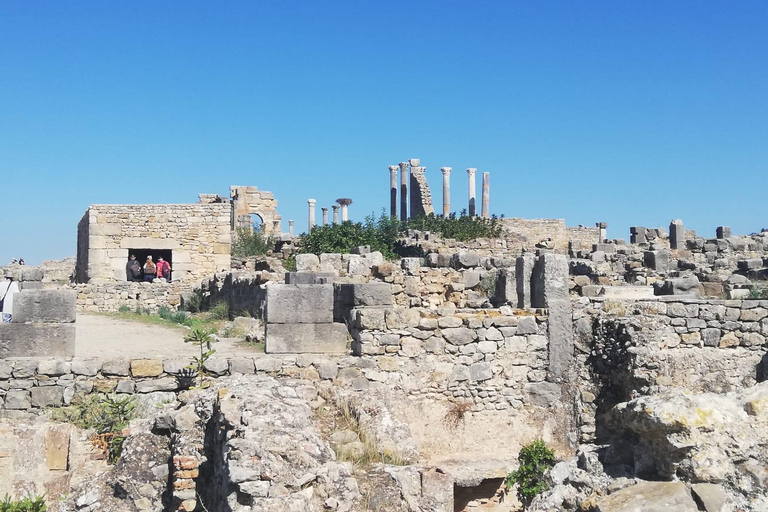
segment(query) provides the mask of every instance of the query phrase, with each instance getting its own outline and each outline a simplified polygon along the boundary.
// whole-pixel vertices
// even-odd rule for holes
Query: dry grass
[[[443,424],[454,431],[463,421],[467,412],[471,410],[473,404],[469,401],[457,401],[450,404],[447,411],[442,420]]]
[[[363,446],[363,451],[346,448],[347,444],[335,448],[338,460],[346,461],[361,465],[369,465],[375,463],[381,463],[400,466],[409,464],[406,458],[398,452],[382,448],[375,434],[371,432],[369,427],[363,424],[356,409],[357,405],[350,397],[342,396],[337,392],[329,389],[321,389],[318,394],[326,401],[327,406],[318,411],[318,415],[330,421],[329,425],[331,432],[349,430],[357,434]]]
[[[604,311],[608,314],[620,317],[627,316],[627,311],[624,303],[615,301],[607,300],[604,303]]]

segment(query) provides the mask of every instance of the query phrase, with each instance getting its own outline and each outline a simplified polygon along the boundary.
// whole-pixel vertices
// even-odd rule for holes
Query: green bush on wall
[[[518,469],[508,474],[504,482],[506,492],[517,484],[517,496],[526,507],[539,494],[549,488],[545,478],[555,463],[554,451],[548,447],[543,440],[537,440],[521,448],[518,456],[518,460],[520,464]]]
[[[6,494],[2,501],[0,501],[0,512],[46,512],[47,508],[43,496],[29,497],[19,500],[13,500]]]

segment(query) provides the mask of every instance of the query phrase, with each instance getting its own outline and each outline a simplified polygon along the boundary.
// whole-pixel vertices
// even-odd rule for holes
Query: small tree
[[[204,387],[205,362],[217,351],[212,348],[212,344],[216,341],[209,330],[201,328],[194,328],[184,339],[185,342],[192,343],[200,348],[200,356],[193,356],[193,362],[185,368],[196,371],[200,380],[199,387],[202,388]]]
[[[543,440],[537,440],[521,448],[518,456],[518,460],[520,464],[518,469],[508,474],[504,482],[507,493],[516,484],[518,497],[524,505],[528,506],[535,497],[548,488],[546,476],[555,464],[555,458],[553,450],[549,448]]]

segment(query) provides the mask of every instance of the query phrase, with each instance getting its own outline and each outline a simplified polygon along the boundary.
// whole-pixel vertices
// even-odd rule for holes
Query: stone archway
[[[281,232],[281,218],[277,211],[277,201],[271,192],[259,191],[257,187],[243,186],[231,186],[230,190],[233,209],[232,230],[240,228],[252,229],[252,214],[261,219],[261,232],[267,236],[279,236]]]

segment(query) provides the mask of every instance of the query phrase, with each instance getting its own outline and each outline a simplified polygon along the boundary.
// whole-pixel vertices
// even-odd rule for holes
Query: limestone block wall
[[[682,299],[659,297],[658,300],[636,301],[621,301],[583,298],[574,305],[574,327],[578,368],[592,370],[581,374],[582,439],[589,440],[599,431],[600,418],[613,404],[630,399],[632,395],[657,393],[672,388],[685,388],[695,393],[704,392],[724,393],[752,386],[758,381],[766,378],[766,353],[768,333],[768,300],[732,300]]]
[[[123,305],[131,310],[146,309],[155,312],[163,306],[173,310],[179,307],[181,300],[181,295],[189,291],[193,283],[172,282],[167,283],[157,279],[154,283],[138,282],[110,282],[78,284],[71,286],[77,295],[77,311],[107,312],[117,312]]]
[[[567,253],[570,241],[576,249],[587,248],[593,244],[599,242],[599,229],[595,227],[566,227],[564,219],[533,219],[507,218],[501,220],[510,249],[531,248],[537,243],[551,238],[551,248],[561,253]]]
[[[227,203],[208,204],[148,205],[92,205],[78,225],[78,260],[76,274],[79,282],[87,282],[91,280],[125,280],[125,269],[130,249],[171,250],[173,263],[173,279],[182,281],[197,280],[215,272],[229,269],[232,237],[231,232],[232,205]]]

